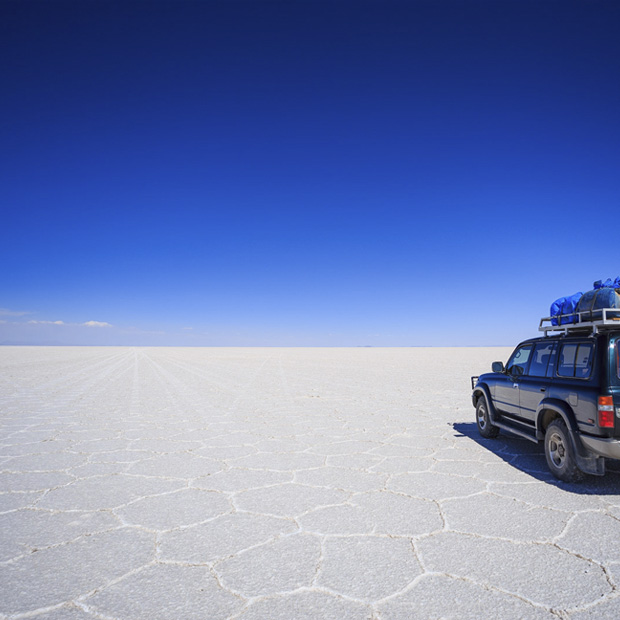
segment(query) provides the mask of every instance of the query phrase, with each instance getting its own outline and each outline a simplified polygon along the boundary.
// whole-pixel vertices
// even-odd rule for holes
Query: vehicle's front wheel
[[[574,451],[566,425],[562,419],[555,419],[549,425],[546,431],[545,438],[545,455],[549,468],[555,477],[566,482],[577,482],[583,480],[585,476],[583,472],[578,468],[575,457]]]
[[[481,395],[476,404],[476,420],[479,433],[485,438],[493,439],[497,437],[500,429],[492,424],[490,418],[485,398]]]

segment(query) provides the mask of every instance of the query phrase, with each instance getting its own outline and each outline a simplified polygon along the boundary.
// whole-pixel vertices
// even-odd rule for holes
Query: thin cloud
[[[46,320],[29,320],[27,324],[38,325],[58,325],[73,326],[96,327],[112,327],[111,323],[99,321],[93,321],[93,320],[82,323],[66,323],[61,320],[54,321]]]
[[[0,308],[0,316],[6,316],[17,317],[32,314],[32,312],[28,311],[15,311],[5,308]]]

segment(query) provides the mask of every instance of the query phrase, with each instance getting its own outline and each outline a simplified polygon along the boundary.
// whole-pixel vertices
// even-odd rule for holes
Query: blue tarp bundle
[[[578,292],[571,296],[567,297],[563,297],[558,299],[552,303],[550,311],[551,321],[552,325],[576,323],[580,321],[575,313],[580,300],[584,293]]]
[[[607,288],[620,288],[620,276],[613,281],[609,278],[604,281],[601,280],[594,282],[593,287],[594,289]]]

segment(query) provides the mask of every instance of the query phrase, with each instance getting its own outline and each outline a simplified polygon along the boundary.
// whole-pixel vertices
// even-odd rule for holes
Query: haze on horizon
[[[620,4],[610,1],[414,1],[298,2],[241,0],[233,2],[4,2],[0,4],[0,78],[3,83],[0,178],[2,201],[0,315],[0,344],[263,346],[414,346],[509,345],[533,334],[555,298],[591,288],[592,281],[620,275],[616,244],[620,185]]]

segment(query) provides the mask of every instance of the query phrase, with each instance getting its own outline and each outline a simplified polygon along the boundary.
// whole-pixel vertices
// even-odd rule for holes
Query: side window
[[[519,348],[512,355],[507,364],[507,370],[508,374],[517,376],[525,374],[533,347],[534,345],[530,344]]]
[[[564,377],[588,378],[591,374],[593,357],[593,347],[592,343],[573,343],[563,345],[560,352],[560,357],[558,365],[558,375]]]
[[[593,363],[593,345],[590,343],[581,343],[578,348],[575,363],[575,377],[583,378],[587,378],[590,376]]]
[[[537,344],[532,355],[530,366],[527,375],[539,377],[543,377],[547,374],[547,369],[553,349],[553,342],[542,342]]]
[[[578,345],[576,344],[566,344],[562,346],[560,353],[560,357],[558,365],[558,375],[564,377],[574,377],[574,369],[575,361]]]

